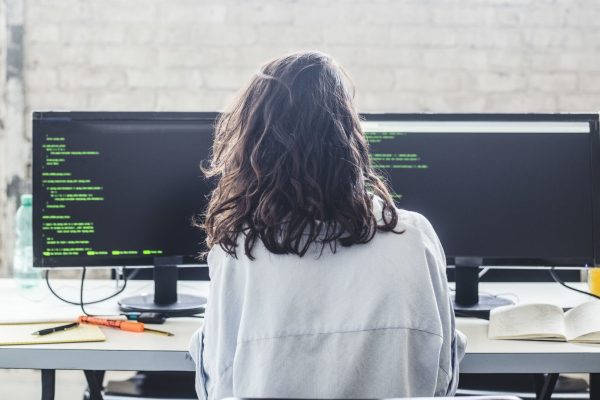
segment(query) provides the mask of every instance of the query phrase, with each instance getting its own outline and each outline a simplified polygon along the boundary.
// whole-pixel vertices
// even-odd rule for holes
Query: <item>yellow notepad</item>
[[[89,342],[105,341],[106,337],[98,326],[87,324],[81,324],[76,328],[40,336],[31,333],[44,329],[55,327],[69,322],[69,321],[62,323],[34,323],[12,324],[0,324],[0,346],[7,345],[19,345],[42,344]]]

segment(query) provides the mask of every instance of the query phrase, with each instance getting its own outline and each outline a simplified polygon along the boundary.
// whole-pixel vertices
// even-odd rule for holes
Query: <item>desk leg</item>
[[[555,388],[559,375],[558,373],[550,373],[548,374],[540,374],[535,376],[536,392],[536,400],[550,400],[553,392]]]
[[[102,382],[104,375],[104,371],[99,371],[83,370],[88,384],[88,388],[90,395],[90,400],[103,400],[102,389]]]
[[[42,397],[41,395],[42,400],[54,400],[55,396],[55,370],[49,369],[41,369],[42,387]]]
[[[600,400],[600,373],[590,373],[590,381],[589,385],[590,395],[590,400]]]

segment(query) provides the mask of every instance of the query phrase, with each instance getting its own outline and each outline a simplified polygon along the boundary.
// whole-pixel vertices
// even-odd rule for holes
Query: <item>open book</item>
[[[493,339],[512,339],[565,341],[587,343],[600,343],[600,299],[581,304],[565,313],[561,307],[548,304],[528,304],[500,307],[490,312],[488,338]]]

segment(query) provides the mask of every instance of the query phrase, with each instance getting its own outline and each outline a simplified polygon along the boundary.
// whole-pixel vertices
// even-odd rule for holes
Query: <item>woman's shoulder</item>
[[[402,230],[407,229],[420,231],[428,237],[432,239],[436,238],[435,232],[432,225],[425,216],[417,212],[404,209],[394,206],[394,210],[386,210],[386,212],[394,212],[398,215],[396,230]],[[383,219],[383,207],[384,203],[382,199],[376,196],[373,199],[373,210],[379,224]]]
[[[446,262],[445,252],[435,230],[429,220],[423,215],[417,212],[400,209],[396,209],[399,219],[398,225],[403,229],[415,230],[421,238],[421,241],[431,254],[433,254],[437,262],[445,266]]]
[[[233,261],[235,261],[229,254],[224,251],[220,245],[216,244],[209,251],[206,259],[209,270],[209,276],[212,281],[220,271],[222,272],[224,265]]]
[[[405,233],[412,234],[419,238],[422,243],[433,252],[437,254],[440,258],[445,258],[441,244],[433,226],[427,218],[419,212],[411,211],[394,206],[394,211],[398,215],[395,231],[404,231]],[[373,208],[379,223],[381,222],[383,216],[382,212],[383,204],[383,200],[375,196],[373,203]]]
[[[408,210],[399,208],[396,208],[396,212],[398,216],[398,226],[409,227],[417,230],[423,233],[428,237],[433,239],[435,232],[433,227],[429,220],[423,215],[418,212]]]

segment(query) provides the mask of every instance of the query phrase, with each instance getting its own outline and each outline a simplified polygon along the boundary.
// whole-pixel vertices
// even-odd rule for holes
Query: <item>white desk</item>
[[[172,338],[149,334],[137,334],[106,328],[102,328],[108,339],[104,342],[25,346],[0,346],[0,368],[58,369],[105,370],[147,370],[194,371],[194,366],[187,352],[189,338],[201,325],[202,320],[191,318],[176,318],[168,321],[159,328],[176,333]],[[487,339],[487,321],[458,318],[457,327],[468,336],[467,353],[461,365],[461,373],[535,373],[600,372],[600,345],[575,344],[551,342],[515,341],[500,341]],[[74,318],[82,313],[79,308],[62,303],[51,295],[46,288],[42,286],[40,302],[25,299],[12,281],[0,278],[0,321],[26,317],[33,318],[61,317]],[[588,300],[588,297],[568,290],[554,283],[497,283],[493,284],[481,284],[480,291],[498,294],[511,293],[519,303],[532,302],[552,303],[565,307],[571,307]],[[115,290],[115,281],[89,280],[86,284],[86,300],[103,297]],[[52,285],[63,296],[74,300],[78,299],[79,280],[62,281],[54,280]],[[208,282],[179,282],[180,292],[207,295]],[[116,299],[94,306],[85,307],[87,311],[94,314],[118,314]],[[153,291],[152,283],[145,281],[130,281],[124,295]]]
[[[108,328],[101,328],[106,336],[106,341],[101,342],[14,346],[0,346],[0,368],[50,369],[111,370],[136,371],[140,370],[153,371],[194,371],[194,365],[187,351],[190,337],[202,325],[202,319],[194,318],[175,318],[167,320],[165,324],[149,326],[175,333],[172,337],[149,334],[139,334]],[[74,320],[82,313],[79,307],[66,304],[55,298],[43,284],[38,293],[23,294],[12,280],[0,279],[0,322],[11,320],[57,318],[67,320]],[[115,291],[115,282],[102,280],[86,280],[84,299],[91,300],[107,296]],[[53,288],[62,296],[71,300],[79,301],[79,280],[51,280]],[[93,314],[120,314],[116,298],[97,305],[86,306],[86,312]],[[129,281],[123,296],[153,291],[153,283],[147,281]],[[208,282],[179,283],[179,291],[204,295],[208,294]]]

